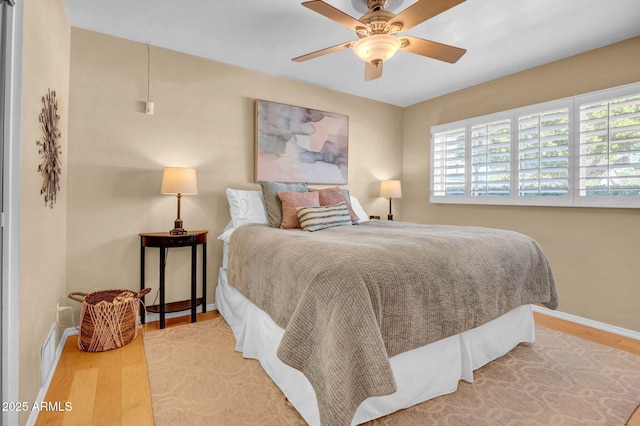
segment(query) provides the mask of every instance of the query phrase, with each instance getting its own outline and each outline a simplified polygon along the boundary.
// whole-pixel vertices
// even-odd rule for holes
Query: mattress
[[[436,397],[454,392],[457,388],[459,380],[473,382],[473,371],[502,356],[522,342],[532,342],[536,338],[532,310],[530,305],[523,305],[481,326],[390,358],[390,363],[399,390],[390,395],[369,398],[360,405],[351,424],[359,424]],[[230,326],[236,339],[236,350],[242,353],[244,357],[258,360],[266,372],[309,425],[320,425],[320,419],[314,390],[305,375],[284,363],[275,355],[285,330],[276,325],[270,317],[242,295],[228,283],[226,270],[223,266],[219,272],[218,285],[216,289],[216,303],[219,311]]]

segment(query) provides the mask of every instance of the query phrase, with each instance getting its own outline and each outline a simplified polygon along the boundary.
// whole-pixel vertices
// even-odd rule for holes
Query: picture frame
[[[292,183],[329,184],[344,185],[348,180],[348,143],[349,119],[346,115],[268,101],[255,99],[255,122],[254,173],[255,181],[272,181]]]

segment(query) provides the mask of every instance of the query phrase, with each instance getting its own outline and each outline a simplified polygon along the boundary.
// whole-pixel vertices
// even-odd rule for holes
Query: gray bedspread
[[[523,304],[539,302],[552,309],[557,307],[556,291],[550,267],[539,245],[529,237],[515,232],[477,227],[436,226],[384,221],[371,221],[358,225],[337,227],[309,233],[298,230],[283,230],[261,225],[249,225],[235,231],[230,239],[228,269],[229,282],[285,330],[277,356],[287,364],[303,372],[316,392],[322,425],[350,425],[358,405],[368,397],[393,393],[397,387],[387,358],[483,324]]]

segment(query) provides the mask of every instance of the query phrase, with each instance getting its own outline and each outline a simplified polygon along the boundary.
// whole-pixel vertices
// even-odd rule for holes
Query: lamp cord
[[[152,305],[153,306],[157,305],[157,301],[159,296],[159,287],[156,291],[156,292]],[[167,250],[169,249],[165,250],[165,256],[164,260],[165,268],[167,263],[169,250]],[[145,306],[145,310],[146,312],[146,308]]]
[[[147,98],[147,102],[150,102],[150,43],[148,43],[147,45],[148,67],[148,71],[147,80],[148,85],[147,89],[148,94]]]

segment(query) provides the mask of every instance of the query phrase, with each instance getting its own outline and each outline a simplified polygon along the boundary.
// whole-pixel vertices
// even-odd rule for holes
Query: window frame
[[[430,170],[429,197],[430,203],[441,204],[504,205],[529,206],[583,207],[618,208],[640,208],[640,196],[580,196],[580,106],[588,103],[603,102],[628,96],[640,94],[640,82],[536,104],[434,126],[430,130]],[[569,174],[568,179],[569,191],[567,195],[555,196],[546,195],[536,196],[519,196],[519,144],[520,140],[519,129],[519,118],[523,116],[550,111],[567,107],[569,120],[568,129],[568,162]],[[510,149],[510,194],[506,196],[474,196],[471,191],[472,177],[471,161],[472,153],[472,127],[506,119],[511,120]],[[434,165],[435,135],[456,128],[465,128],[465,195],[434,195],[435,173],[437,169]]]
[[[575,170],[573,183],[575,192],[575,200],[574,205],[578,207],[624,208],[640,208],[640,196],[579,196],[580,186],[580,175],[579,171],[580,163],[580,129],[579,110],[581,105],[592,103],[609,101],[615,99],[633,95],[640,95],[640,83],[627,85],[618,87],[585,94],[574,97],[575,112],[578,119],[574,120],[573,125],[576,138],[576,147]]]

